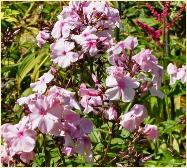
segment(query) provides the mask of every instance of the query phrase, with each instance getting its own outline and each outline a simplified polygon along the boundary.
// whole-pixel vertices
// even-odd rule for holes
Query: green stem
[[[163,68],[165,68],[165,64],[164,60],[165,54],[165,50],[166,46],[165,48],[166,42],[165,38],[166,36],[166,18],[164,18],[163,23],[163,56],[162,60]],[[166,104],[166,97],[163,101],[163,105],[162,103],[163,107],[163,119],[166,120],[167,120]],[[165,88],[166,84],[164,79],[163,85],[164,87],[164,91],[166,91]]]
[[[44,149],[45,161],[45,166],[48,167],[50,166],[50,159],[48,158],[50,158],[49,155],[48,151],[47,150],[47,139],[45,134],[43,134],[43,145]]]
[[[116,38],[116,41],[119,41],[121,39],[119,38],[120,32],[120,28],[116,28],[115,34]],[[122,13],[121,8],[121,2],[119,1],[117,2],[118,6],[119,14],[121,17],[121,11]]]
[[[102,164],[104,162],[108,152],[110,148],[111,141],[113,137],[113,133],[115,126],[114,122],[113,124],[112,122],[112,126],[111,131],[109,127],[109,141],[105,150],[105,152],[102,160],[101,161]]]
[[[64,168],[66,166],[65,157],[64,159],[64,154],[62,152],[60,145],[58,143],[57,141],[58,152],[59,151],[61,159],[63,163]]]
[[[34,1],[33,4],[32,2],[29,8],[26,12],[25,15],[22,20],[25,20],[29,15],[29,14],[33,7],[35,3]]]

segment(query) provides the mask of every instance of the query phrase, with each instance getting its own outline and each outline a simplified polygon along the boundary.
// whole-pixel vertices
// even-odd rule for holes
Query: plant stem
[[[61,159],[63,163],[63,166],[66,166],[64,155],[61,150],[61,148],[59,144],[58,143],[57,141],[57,145],[60,155]]]
[[[169,57],[170,55],[170,41],[169,34],[169,30],[166,30],[166,34],[165,43],[166,41],[165,46],[166,56]],[[170,118],[173,119],[174,119],[175,115],[175,110],[174,97],[172,96],[170,97],[171,107],[171,111]],[[166,17],[166,26],[168,22],[168,17]]]
[[[112,123],[112,126],[111,131],[109,128],[109,141],[105,150],[105,152],[102,160],[101,161],[102,164],[104,162],[108,152],[110,148],[111,141],[113,136],[113,133],[115,125],[116,124]]]
[[[120,32],[120,28],[116,28],[115,37],[116,35],[116,41],[119,41],[121,39],[119,38]],[[121,17],[121,2],[119,0],[117,3],[118,5],[119,14]]]
[[[163,56],[162,60],[163,68],[165,68],[165,64],[164,60],[165,54],[165,48],[166,42],[165,38],[166,34],[166,18],[164,18],[163,23]],[[162,103],[163,107],[163,119],[166,120],[167,120],[166,104],[166,97],[163,101],[163,105]],[[165,81],[164,79],[163,85],[164,87],[164,92],[165,90],[165,85],[166,87]]]
[[[46,146],[47,144],[47,139],[45,134],[43,134],[43,143],[45,158],[45,165],[46,167],[50,166],[50,163],[49,154],[46,147],[48,146]]]

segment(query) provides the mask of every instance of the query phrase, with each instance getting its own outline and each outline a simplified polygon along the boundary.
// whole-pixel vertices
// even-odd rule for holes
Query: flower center
[[[89,41],[88,44],[90,47],[95,45],[95,42]]]
[[[121,88],[125,88],[126,84],[125,86],[125,81],[123,80],[119,80],[118,82],[118,86]]]
[[[45,114],[46,116],[46,111],[44,109],[40,109],[40,115],[44,116]]]
[[[18,138],[23,137],[24,134],[23,131],[19,131],[21,132],[18,132],[18,137],[20,137]]]
[[[88,35],[89,34],[85,33],[84,32],[83,37],[87,37]]]
[[[62,54],[64,56],[66,56],[67,52],[65,51],[63,51]]]

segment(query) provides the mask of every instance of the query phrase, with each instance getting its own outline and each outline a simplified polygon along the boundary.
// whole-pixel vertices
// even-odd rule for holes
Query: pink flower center
[[[87,37],[88,35],[88,33],[84,33],[83,36],[83,37]]]
[[[43,77],[40,81],[41,83],[45,83],[45,78]]]
[[[44,116],[45,114],[46,116],[46,111],[44,109],[40,109],[40,115]]]
[[[21,132],[18,132],[18,136],[19,138],[23,137],[24,134],[23,131],[19,131]]]
[[[67,52],[65,51],[63,51],[62,54],[64,56],[66,56]]]
[[[126,84],[125,86],[125,81],[123,80],[119,80],[118,82],[118,86],[121,88],[125,88]]]
[[[91,47],[95,45],[95,42],[89,41],[88,43],[89,47]]]

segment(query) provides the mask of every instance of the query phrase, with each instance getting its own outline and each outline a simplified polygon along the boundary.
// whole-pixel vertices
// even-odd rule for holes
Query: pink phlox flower
[[[73,35],[72,38],[73,39],[79,44],[82,44],[86,41],[88,41],[92,39],[95,40],[98,38],[94,33],[96,33],[97,29],[91,26],[87,26],[85,30],[80,33],[82,34],[78,35]]]
[[[49,72],[43,74],[39,79],[37,82],[29,84],[31,85],[29,86],[33,89],[32,90],[41,94],[42,94],[46,91],[47,87],[47,84],[51,82],[54,78],[55,77],[51,74],[51,70],[47,71]]]
[[[81,45],[84,52],[84,53],[89,52],[89,53],[91,56],[95,56],[98,52],[97,43],[97,39],[95,39],[91,38],[93,39],[88,39],[82,42]]]
[[[138,44],[138,42],[137,37],[128,36],[124,41],[125,48],[130,49],[128,50],[133,50]]]
[[[66,107],[74,108],[80,110],[80,106],[76,100],[75,101],[74,95],[75,93],[69,91],[63,88],[57,86],[53,86],[48,90],[48,94],[47,98],[51,108],[54,104],[59,103],[63,106]]]
[[[88,4],[88,6],[84,7],[83,8],[83,12],[86,16],[88,20],[89,21],[91,22],[99,20],[98,19],[98,14],[102,15],[106,10],[106,7],[107,3],[105,2],[93,1]]]
[[[38,94],[37,93],[33,93],[35,94],[32,94],[28,96],[22,97],[18,99],[17,99],[16,103],[17,103],[21,106],[25,104],[27,105],[31,102],[37,98]]]
[[[84,107],[84,111],[82,112],[87,113],[88,113],[92,111],[95,112],[94,107],[95,107],[99,106],[103,104],[103,100],[105,99],[104,95],[98,90],[93,89],[89,88],[88,87],[87,89],[85,84],[81,84],[79,92],[79,94],[82,98],[80,102],[80,104]]]
[[[157,84],[153,84],[153,86],[149,88],[149,90],[152,96],[156,96],[162,99],[164,98],[164,94],[160,91],[160,87],[157,86]]]
[[[88,163],[92,163],[93,161],[93,154],[91,148],[91,142],[89,138],[90,137],[83,137],[79,139],[78,139],[76,143],[75,151],[80,154],[83,155],[83,156]]]
[[[64,147],[63,149],[63,153],[64,152],[66,156],[70,156],[74,154],[75,152],[74,148],[72,147]]]
[[[2,144],[1,146],[1,150],[0,148],[1,152],[0,150],[1,154],[1,165],[2,167],[3,163],[5,163],[9,165],[11,165],[9,164],[13,162],[13,158],[10,154],[8,145],[4,142],[3,146]]]
[[[124,128],[130,131],[131,132],[138,128],[143,121],[144,119],[147,115],[147,111],[145,107],[143,105],[135,104],[130,110],[130,111],[121,116],[120,117],[120,125]]]
[[[104,29],[108,29],[108,30],[116,28],[114,27],[119,27],[120,19],[119,15],[119,11],[118,10],[113,8],[109,6],[108,2],[102,2],[92,1],[94,2],[90,2],[88,6],[84,7],[83,8],[83,12],[86,16],[88,21],[89,21],[89,24],[96,24],[96,26],[101,27]],[[103,26],[103,27],[101,26],[102,24]]]
[[[51,34],[54,38],[59,39],[63,37],[63,38],[67,38],[70,34],[70,31],[75,28],[75,21],[71,19],[73,18],[70,17],[64,18],[60,15],[58,15],[58,20],[55,24],[51,33]]]
[[[89,3],[90,2],[83,1],[79,2],[81,1],[70,1],[69,4],[69,6],[63,6],[63,10],[60,15],[64,18],[70,17],[73,20],[80,21],[81,17],[81,16],[85,16],[83,14],[83,7],[86,7]]]
[[[145,131],[143,131],[147,138],[150,139],[156,140],[158,137],[158,130],[157,126],[153,125],[145,125],[144,130]]]
[[[121,23],[120,17],[119,14],[119,10],[111,7],[108,7],[108,13],[107,14],[108,18],[108,22],[109,26],[108,25],[109,29],[111,27],[113,29],[117,27],[119,28]]]
[[[39,31],[39,32],[36,38],[37,42],[37,45],[40,47],[42,47],[50,37],[50,35],[48,31],[46,30],[42,30],[44,31]]]
[[[65,41],[65,40],[61,38],[51,45],[52,52],[52,56],[51,56],[54,63],[59,65],[60,67],[65,68],[69,66],[70,66],[71,63],[77,61],[79,56],[78,54],[72,51],[75,47],[74,42]]]
[[[134,59],[137,64],[140,65],[141,69],[146,72],[151,72],[153,71],[154,73],[154,68],[157,64],[158,60],[157,62],[157,58],[152,55],[152,51],[148,49],[144,50],[146,49],[142,49],[141,52],[140,52],[131,58]]]
[[[178,70],[177,77],[178,80],[181,80],[182,83],[186,83],[186,66],[183,65],[181,69],[180,67]]]
[[[28,162],[29,164],[31,160],[34,160],[35,156],[35,154],[32,150],[31,152],[23,152],[20,154],[20,158],[23,162],[28,164]]]
[[[66,109],[63,114],[63,119],[65,120],[67,128],[66,128],[69,133],[70,133],[71,137],[76,138],[78,138],[90,133],[91,132],[93,128],[93,124],[92,123],[89,119],[82,118],[81,119],[79,115],[74,112],[70,110],[68,110]]]
[[[29,115],[31,123],[32,123],[32,129],[38,128],[42,133],[47,133],[52,129],[56,122],[58,122],[62,117],[63,108],[60,104],[56,104],[52,106],[54,107],[50,107],[48,100],[47,102],[47,97],[43,96],[43,98],[40,98],[35,101],[35,102],[28,105],[29,109],[31,112]]]
[[[126,51],[125,50],[127,49],[132,51],[138,44],[137,38],[135,37],[130,36],[128,37],[123,41],[118,42],[117,44],[113,46],[107,51],[109,55],[109,61],[112,65],[121,66],[125,66],[125,64],[124,64],[127,59]]]
[[[121,70],[123,69],[120,67],[116,67],[116,71],[113,67],[114,70],[112,75],[111,73],[106,79],[106,86],[110,88],[108,89],[107,89],[105,93],[106,97],[110,100],[120,100],[121,96],[122,97],[122,101],[127,102],[128,102],[132,101],[135,95],[135,88],[138,88],[139,84],[136,80],[130,77],[129,74],[124,75]]]
[[[11,144],[11,147],[14,153],[21,152],[30,152],[34,149],[35,145],[35,138],[36,134],[35,131],[31,130],[32,129],[27,129],[27,127],[25,127],[24,128],[23,123],[14,125],[10,124],[6,124],[3,128],[3,133],[2,135],[5,141]]]
[[[93,55],[97,54],[98,51],[97,46],[97,41],[98,37],[94,34],[96,32],[96,28],[94,28],[90,26],[89,26],[79,35],[75,35],[72,37],[76,42],[82,46],[82,51],[83,49],[84,53],[89,52],[91,56],[95,56]]]
[[[167,72],[170,76],[170,85],[176,84],[174,83],[178,80],[181,80],[182,83],[185,83],[186,81],[186,70],[185,66],[182,66],[182,68],[177,68],[174,64],[170,63],[171,64],[168,64],[167,68]]]
[[[112,106],[111,105],[107,111],[106,109],[105,116],[108,120],[116,120],[117,118],[117,113],[116,109]]]

